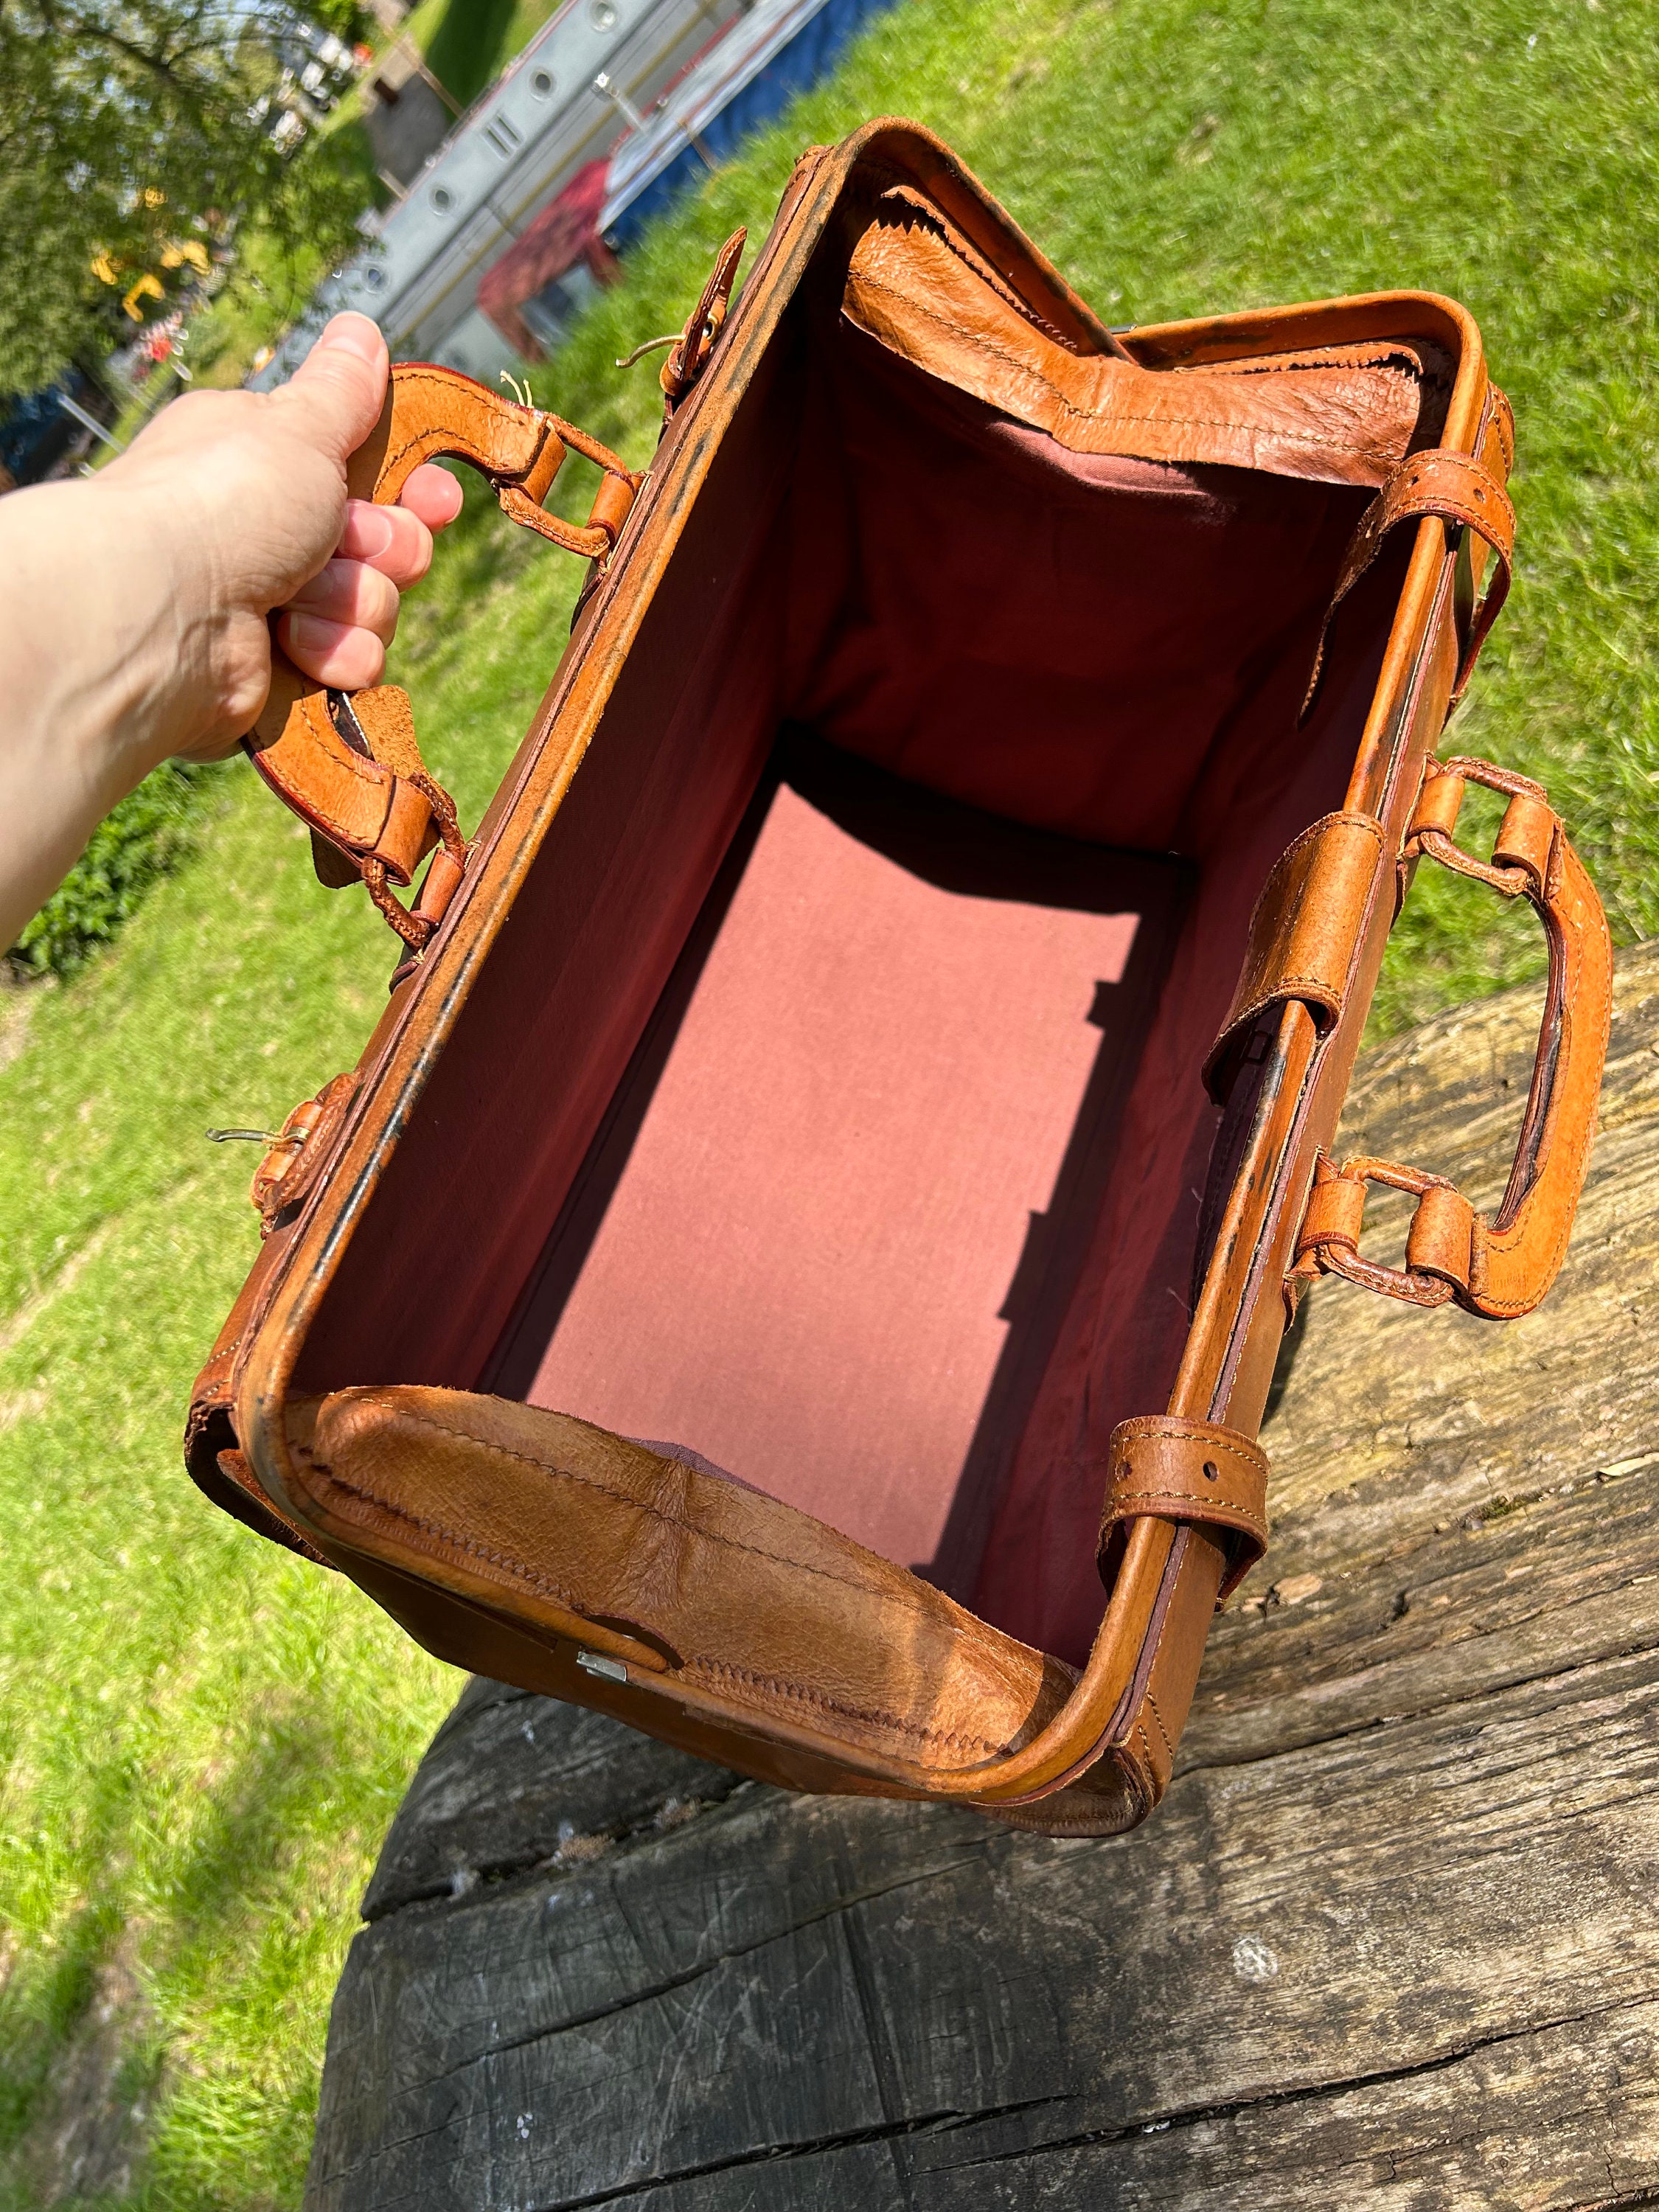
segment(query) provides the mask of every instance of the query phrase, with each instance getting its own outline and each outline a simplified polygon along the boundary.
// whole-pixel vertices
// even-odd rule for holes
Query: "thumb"
[[[289,405],[321,449],[342,464],[368,435],[380,416],[386,388],[389,366],[386,343],[379,327],[366,315],[346,312],[332,318],[289,382],[272,396]]]

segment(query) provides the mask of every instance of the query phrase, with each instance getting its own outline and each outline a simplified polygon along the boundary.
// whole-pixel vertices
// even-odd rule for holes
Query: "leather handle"
[[[1482,1317],[1509,1320],[1534,1310],[1549,1290],[1562,1262],[1587,1169],[1610,1025],[1613,951],[1601,901],[1541,787],[1529,779],[1468,757],[1430,762],[1403,846],[1404,865],[1424,854],[1510,896],[1525,896],[1540,915],[1549,948],[1549,975],[1539,1047],[1513,1168],[1502,1201],[1489,1221],[1445,1178],[1384,1161],[1356,1158],[1339,1167],[1322,1155],[1298,1241],[1292,1284],[1329,1271],[1380,1291],[1428,1307],[1455,1301]],[[1403,1270],[1381,1266],[1358,1255],[1366,1185],[1382,1182],[1418,1197]],[[1452,838],[1465,789],[1471,781],[1504,793],[1510,800],[1488,864],[1474,860]]]
[[[424,769],[404,693],[385,685],[349,696],[337,714],[327,690],[302,676],[273,643],[271,685],[266,705],[243,743],[262,777],[313,830],[324,880],[338,884],[361,874],[388,920],[413,948],[424,942],[458,884],[466,854],[452,804]],[[602,561],[610,552],[633,504],[640,480],[610,450],[552,414],[514,401],[451,369],[417,362],[393,367],[380,422],[347,465],[350,495],[386,504],[397,501],[416,467],[439,458],[463,461],[486,477],[507,516],[571,551]],[[541,508],[569,448],[580,452],[605,471],[586,526],[572,526]],[[448,864],[411,915],[391,897],[386,884],[406,885],[421,860],[441,836]]]

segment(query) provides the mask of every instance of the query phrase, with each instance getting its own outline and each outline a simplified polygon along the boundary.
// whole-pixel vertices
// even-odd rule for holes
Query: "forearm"
[[[168,754],[217,758],[252,727],[270,691],[272,629],[295,665],[315,683],[350,690],[378,682],[396,623],[399,589],[425,573],[432,533],[459,511],[459,487],[440,468],[416,468],[397,509],[347,501],[346,460],[379,419],[388,376],[384,339],[368,319],[345,314],[331,324],[291,384],[271,394],[201,392],[174,401],[125,452],[94,477],[8,495],[0,508],[0,954],[74,863],[101,816]]]
[[[77,858],[101,817],[189,733],[179,728],[175,702],[200,647],[180,617],[165,541],[138,527],[118,487],[88,481],[43,486],[0,498],[0,685],[7,726],[0,750],[0,951],[9,945]]]

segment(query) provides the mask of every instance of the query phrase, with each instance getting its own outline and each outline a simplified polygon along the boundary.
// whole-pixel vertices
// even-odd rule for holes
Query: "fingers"
[[[432,536],[425,523],[400,507],[377,506],[363,500],[349,501],[346,520],[337,553],[349,562],[366,563],[396,586],[407,587],[426,574],[434,551]]]
[[[397,586],[379,568],[359,560],[334,557],[289,602],[289,609],[374,631],[383,644],[389,644],[396,633],[399,601]]]
[[[379,419],[386,395],[389,363],[386,342],[377,325],[366,316],[349,312],[332,318],[290,381],[271,395],[272,401],[304,417],[309,435],[340,464],[364,441]]]
[[[285,611],[276,624],[277,642],[301,673],[323,684],[343,690],[357,690],[378,683],[385,669],[385,646],[374,631],[306,612]]]
[[[295,665],[314,680],[338,689],[355,690],[378,682],[385,666],[385,648],[396,631],[399,592],[389,577],[362,561],[336,557],[304,586],[278,619],[277,640]]]
[[[426,574],[433,554],[432,533],[454,520],[463,504],[460,487],[447,471],[428,464],[415,471],[398,506],[382,506],[362,500],[350,501],[337,553],[350,559],[367,562],[400,587],[407,587]]]
[[[430,463],[415,469],[405,485],[399,504],[412,513],[431,531],[439,531],[458,517],[463,503],[462,487],[447,470]]]

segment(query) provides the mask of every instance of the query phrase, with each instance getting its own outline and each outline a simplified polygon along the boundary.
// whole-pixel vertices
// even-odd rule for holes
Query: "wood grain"
[[[787,1797],[647,1743],[610,1723],[489,1684],[471,1684],[434,1744],[388,1840],[337,1998],[307,2204],[316,2212],[550,2212],[614,2203],[650,2212],[859,2212],[1367,2207],[1547,2212],[1659,2204],[1659,1418],[1654,1412],[1659,1208],[1659,947],[1623,956],[1602,1134],[1568,1267],[1542,1312],[1509,1327],[1395,1308],[1341,1282],[1314,1292],[1274,1421],[1273,1548],[1217,1626],[1175,1784],[1150,1825],[1109,1843],[1053,1843],[942,1808]],[[1529,1072],[1536,994],[1520,993],[1460,1012],[1367,1056],[1353,1087],[1346,1142],[1459,1176],[1479,1204],[1501,1189]]]

